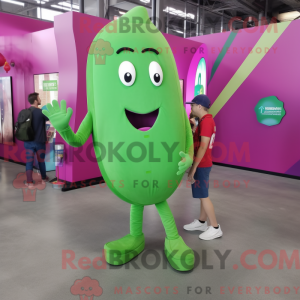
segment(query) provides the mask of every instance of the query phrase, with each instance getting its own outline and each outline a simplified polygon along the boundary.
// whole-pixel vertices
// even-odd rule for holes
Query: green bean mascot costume
[[[145,239],[142,229],[144,205],[155,205],[161,218],[166,234],[164,252],[172,267],[180,271],[188,271],[194,267],[194,253],[184,242],[178,233],[172,213],[166,200],[171,196],[180,182],[184,173],[192,165],[192,135],[190,125],[184,107],[175,60],[169,45],[164,37],[150,20],[146,8],[138,6],[129,11],[117,20],[110,22],[96,35],[90,48],[87,63],[87,103],[88,111],[76,134],[70,129],[69,122],[72,115],[72,108],[66,109],[66,101],[62,100],[59,105],[55,99],[43,112],[66,142],[73,147],[81,147],[92,133],[94,149],[103,178],[111,191],[121,199],[131,204],[130,219],[130,234],[117,240],[106,243],[104,247],[106,260],[109,264],[118,265],[124,264],[142,252],[145,246]],[[129,119],[129,114],[136,114],[140,118],[150,113],[157,118],[150,129],[142,131],[134,127]],[[113,110],[114,118],[110,117]],[[116,31],[112,30],[114,24]]]

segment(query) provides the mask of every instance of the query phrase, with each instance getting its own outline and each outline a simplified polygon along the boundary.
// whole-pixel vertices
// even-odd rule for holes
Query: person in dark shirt
[[[26,150],[26,171],[27,181],[26,185],[30,188],[34,188],[32,176],[33,168],[34,156],[36,153],[43,184],[50,179],[46,175],[45,158],[46,142],[47,140],[45,126],[45,122],[49,120],[42,112],[42,110],[37,106],[41,104],[41,100],[38,93],[32,93],[28,96],[28,100],[31,105],[30,109],[32,113],[32,125],[34,133],[34,141],[28,141],[24,142],[24,146]]]

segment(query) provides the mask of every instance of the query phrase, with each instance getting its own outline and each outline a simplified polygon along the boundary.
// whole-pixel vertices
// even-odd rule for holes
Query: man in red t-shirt
[[[212,166],[212,158],[211,153],[215,137],[216,129],[215,123],[211,114],[208,113],[210,105],[210,99],[205,95],[198,95],[190,102],[186,102],[187,104],[191,104],[191,108],[193,115],[199,117],[199,122],[193,136],[194,142],[194,161],[187,178],[192,182],[192,193],[194,198],[199,198],[201,202],[200,218],[194,220],[191,224],[184,225],[184,230],[193,231],[197,230],[204,231],[199,237],[200,239],[207,240],[211,240],[222,236],[223,234],[220,226],[217,222],[212,202],[208,196],[209,182],[209,176]],[[207,226],[207,217],[210,221],[211,226]]]

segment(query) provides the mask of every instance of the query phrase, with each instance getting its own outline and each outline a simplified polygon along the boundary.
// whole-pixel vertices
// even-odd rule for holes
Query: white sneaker
[[[197,230],[204,231],[208,228],[207,225],[207,221],[204,223],[202,223],[198,220],[196,219],[191,223],[183,226],[184,229],[189,231],[193,231]]]
[[[218,223],[219,227],[220,228],[216,229],[212,226],[209,226],[206,231],[199,235],[199,238],[203,240],[210,240],[221,237],[223,234],[223,233],[219,224]]]

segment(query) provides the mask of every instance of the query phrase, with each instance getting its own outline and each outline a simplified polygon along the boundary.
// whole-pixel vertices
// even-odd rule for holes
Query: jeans
[[[46,178],[46,174],[45,157],[46,144],[32,141],[28,141],[23,143],[26,150],[26,171],[27,181],[28,183],[33,182],[32,175],[34,158],[34,154],[36,153],[40,171],[43,180],[44,179]]]

